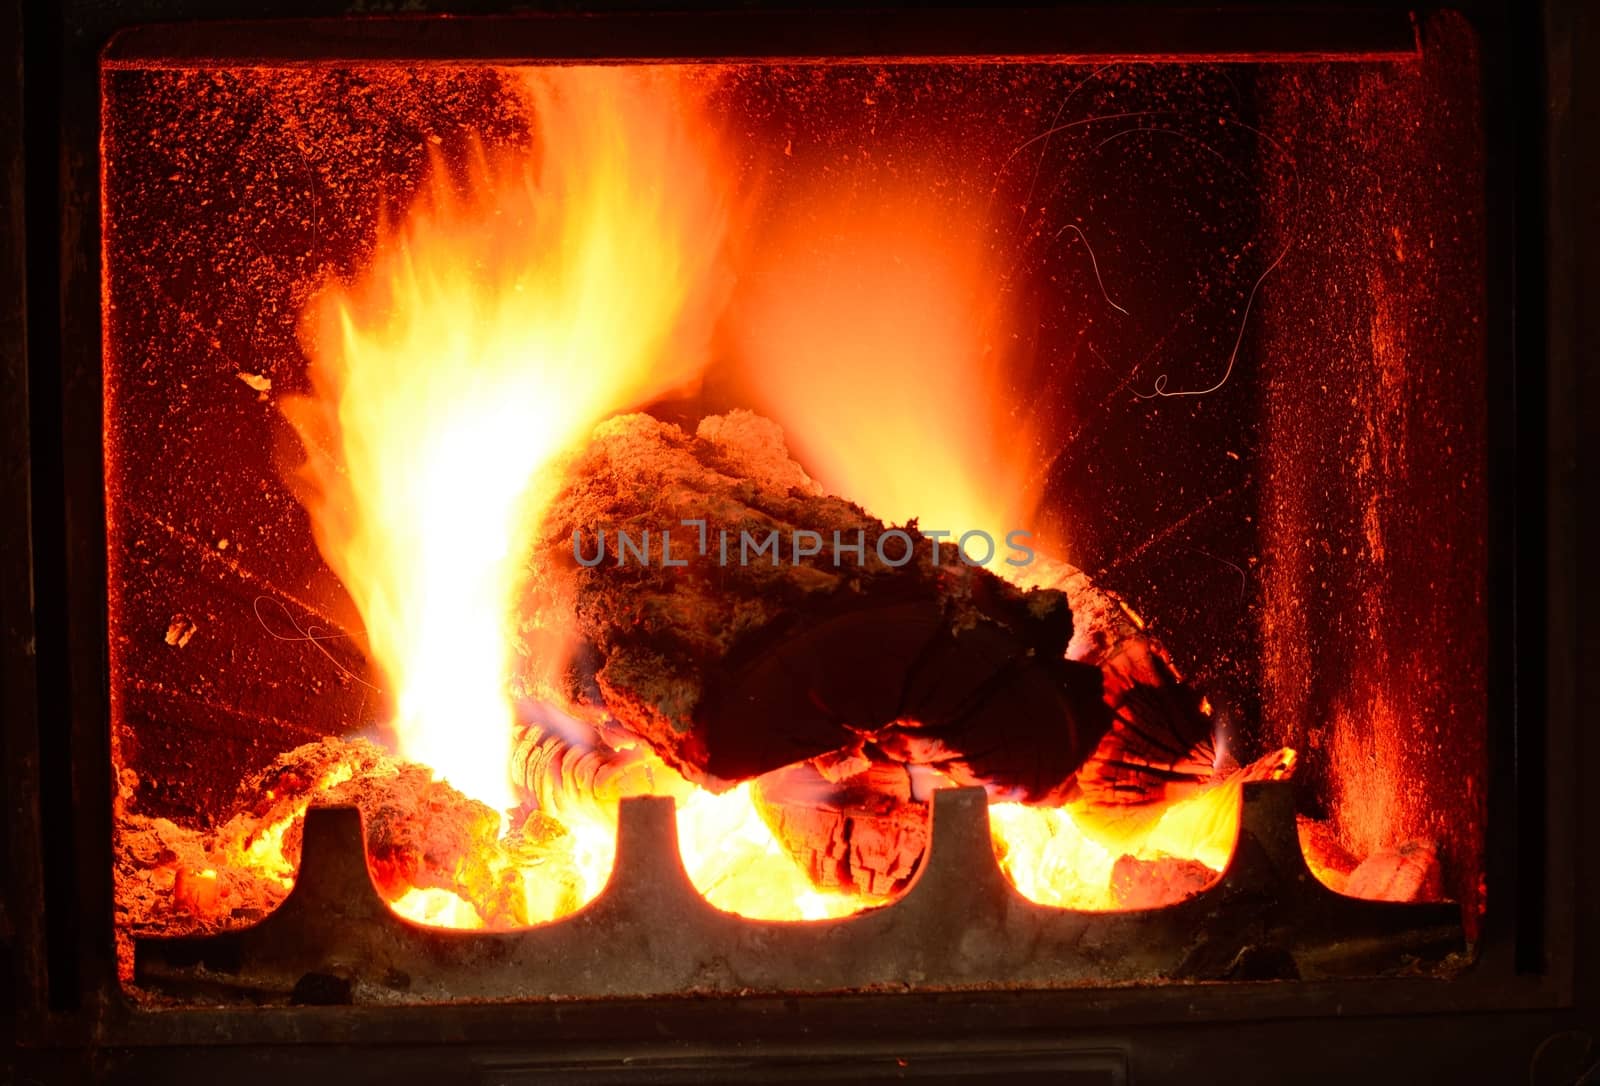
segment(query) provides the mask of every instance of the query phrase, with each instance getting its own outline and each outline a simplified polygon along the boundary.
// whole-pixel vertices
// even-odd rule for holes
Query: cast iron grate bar
[[[1022,897],[1003,876],[991,847],[986,794],[978,787],[936,793],[929,850],[920,872],[899,902],[847,918],[809,922],[757,922],[718,911],[697,894],[680,864],[673,802],[664,796],[622,801],[613,874],[599,897],[579,912],[552,923],[515,932],[469,932],[421,927],[393,914],[369,880],[360,812],[352,807],[312,808],[306,816],[301,868],[293,890],[277,910],[252,927],[220,935],[136,940],[136,982],[168,994],[276,1001],[350,1003],[725,993],[1078,986],[1140,982],[1339,977],[1410,971],[1444,962],[1466,950],[1458,905],[1447,903],[1399,904],[1347,898],[1323,886],[1306,867],[1298,839],[1290,782],[1255,782],[1244,785],[1239,839],[1227,870],[1212,886],[1182,903],[1151,910],[1091,913],[1040,906]]]

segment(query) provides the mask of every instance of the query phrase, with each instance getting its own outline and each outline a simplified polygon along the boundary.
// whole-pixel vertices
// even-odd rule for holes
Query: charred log
[[[538,706],[533,718],[520,723],[515,733],[510,774],[518,797],[528,806],[559,816],[580,807],[609,819],[620,799],[638,795],[683,795],[689,790],[685,780],[654,756],[650,749],[606,718],[597,725],[576,719],[546,706]]]
[[[1089,816],[1111,822],[1142,815],[1193,794],[1212,783],[1217,777],[1213,729],[1204,697],[1181,678],[1161,645],[1146,633],[1141,619],[1114,594],[1095,585],[1082,570],[1043,560],[1032,573],[1031,582],[1061,588],[1068,596],[1077,624],[1068,654],[1075,660],[1101,668],[1105,702],[1114,721],[1077,773],[1078,798]]]
[[[1042,558],[1024,574],[1029,584],[1058,588],[1068,596],[1075,622],[1068,657],[1103,670],[1103,696],[1113,722],[1077,773],[1069,798],[1080,827],[1114,841],[1125,841],[1131,826],[1149,822],[1169,806],[1218,783],[1211,727],[1199,693],[1180,679],[1161,646],[1146,634],[1137,616],[1113,594],[1097,587],[1082,571]],[[802,776],[799,770],[770,774],[758,782],[757,795],[767,822],[821,886],[889,886],[898,892],[914,869],[926,809],[917,803],[901,811],[906,778],[905,761],[943,767],[931,751],[917,749],[914,735],[903,732],[883,744],[859,751],[852,775],[838,771],[843,761],[836,757],[813,759],[803,788],[786,786]],[[1284,772],[1275,757],[1243,770],[1243,779],[1268,779]],[[1166,897],[1137,881],[1128,886],[1128,908]],[[868,842],[864,849],[849,846],[856,841]]]
[[[868,897],[885,898],[905,889],[920,864],[929,840],[929,808],[912,795],[908,766],[877,761],[837,783],[830,782],[809,762],[760,777],[753,792],[764,822],[819,887],[854,889]]]
[[[1076,776],[1084,803],[1107,812],[1162,806],[1196,793],[1215,777],[1210,721],[1201,710],[1202,698],[1193,688],[1180,681],[1162,656],[1141,638],[1121,643],[1103,665],[1106,701],[1115,720]]]
[[[1023,590],[963,560],[954,545],[925,537],[914,522],[894,530],[847,501],[826,495],[787,455],[777,426],[747,412],[703,421],[695,436],[642,414],[610,420],[568,465],[529,565],[529,588],[521,609],[524,694],[562,704],[587,721],[614,719],[692,781],[714,789],[823,754],[874,744],[900,760],[937,763],[953,781],[995,783],[1023,799],[1044,803],[1063,796],[1110,723],[1098,668],[1064,659],[1074,625],[1066,594],[1052,589]],[[550,646],[541,631],[573,629],[577,643],[560,674],[545,671]],[[630,541],[590,566],[602,533]]]

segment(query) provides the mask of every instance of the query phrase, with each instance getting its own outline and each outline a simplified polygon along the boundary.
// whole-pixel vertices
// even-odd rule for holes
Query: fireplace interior
[[[1025,971],[1037,982],[1269,975],[1461,966],[1481,901],[1486,758],[1484,244],[1471,32],[1441,16],[1414,55],[1316,63],[944,62],[586,65],[208,65],[108,57],[104,72],[106,461],[118,914],[124,977],[142,991],[239,952],[234,933],[265,920],[294,885],[308,806],[355,805],[378,892],[402,918],[430,927],[518,931],[580,913],[612,877],[620,801],[655,794],[676,802],[676,845],[657,826],[637,849],[681,852],[688,881],[717,914],[889,936],[842,918],[895,906],[924,870],[936,791],[982,788],[997,865],[1031,915],[1145,912],[1223,896],[1246,784],[1295,789],[1282,816],[1326,896],[1451,906],[1370,913],[1397,940],[1386,962],[1352,928],[1315,950],[1187,932],[1207,949],[1146,963],[1128,946],[1095,968],[1064,960]],[[910,946],[860,974],[860,983],[1019,983],[1009,958],[905,969],[927,950]],[[684,987],[849,987],[828,969],[743,973],[692,963]],[[453,994],[396,965],[394,985],[342,961],[341,998]]]

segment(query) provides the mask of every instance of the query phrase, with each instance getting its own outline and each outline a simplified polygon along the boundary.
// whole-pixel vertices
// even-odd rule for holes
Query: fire
[[[391,908],[400,915],[417,923],[437,927],[477,929],[484,927],[484,921],[474,906],[449,890],[437,887],[419,888],[413,887],[389,903]]]
[[[852,199],[819,190],[795,201],[747,266],[735,307],[725,261],[730,169],[684,71],[572,67],[505,74],[525,94],[536,142],[527,148],[470,148],[458,171],[437,156],[430,179],[396,226],[386,227],[359,276],[324,288],[308,308],[303,327],[313,390],[283,407],[308,454],[299,474],[317,545],[360,609],[370,653],[392,693],[391,735],[400,754],[502,813],[516,806],[508,776],[516,708],[507,690],[511,617],[524,557],[549,495],[543,469],[586,437],[597,422],[693,381],[708,365],[714,325],[727,318],[754,404],[782,424],[823,485],[894,521],[919,517],[925,530],[1006,532],[1033,527],[1038,453],[1031,422],[1010,412],[1008,315],[997,308],[983,216],[904,191],[854,184]],[[1021,893],[1044,903],[1105,909],[1111,868],[1122,855],[1194,857],[1215,870],[1225,864],[1237,821],[1237,788],[1222,787],[1175,807],[1125,841],[1083,833],[1072,811],[992,806],[996,846]],[[761,819],[747,784],[716,796],[677,780],[679,843],[689,879],[713,906],[760,919],[814,919],[844,915],[874,903],[854,893],[818,890]],[[470,928],[556,919],[595,897],[609,876],[616,812],[578,804],[546,813],[561,832],[532,845],[511,833],[473,869],[515,900],[489,916],[464,895],[436,885],[393,892],[394,910],[422,924]],[[267,827],[239,859],[282,880],[285,824]],[[535,631],[552,667],[561,662],[564,630]]]
[[[714,907],[745,916],[774,919],[813,920],[849,915],[870,903],[856,895],[816,889],[757,814],[748,782],[720,796],[695,788],[680,802],[677,818],[681,856],[692,885]],[[550,878],[545,865],[507,854],[488,858],[495,878],[510,872],[520,896],[514,916],[522,924],[558,919],[598,895],[611,866],[615,824],[601,815],[586,816],[568,811],[562,820],[577,838],[565,850],[581,880],[575,891]],[[418,923],[439,927],[476,928],[491,926],[469,899],[442,887],[411,887],[389,902],[395,912]]]
[[[1292,772],[1296,753],[1285,748],[1214,787],[1110,831],[1103,827],[1082,827],[1071,805],[1058,808],[1038,808],[1009,803],[990,804],[991,828],[1003,869],[1022,895],[1043,905],[1087,910],[1104,910],[1118,907],[1111,890],[1112,869],[1122,855],[1141,860],[1193,859],[1218,874],[1228,865],[1237,837],[1243,785],[1246,780],[1288,776]]]
[[[984,531],[999,541],[1014,529],[1036,530],[1041,440],[1033,419],[1017,412],[1007,376],[1027,362],[1009,343],[1017,318],[996,300],[1003,277],[983,242],[994,234],[982,210],[928,195],[950,168],[941,162],[927,176],[883,185],[868,176],[839,178],[785,210],[791,228],[763,237],[763,253],[737,300],[740,356],[751,395],[763,412],[779,422],[819,483],[892,521],[918,518],[923,530]],[[991,803],[991,828],[1003,869],[1023,895],[1042,904],[1085,909],[1112,909],[1111,872],[1119,857],[1194,859],[1216,872],[1226,866],[1237,833],[1240,790],[1248,773],[1115,831],[1088,825],[1070,809]],[[990,571],[1025,584],[1036,571],[995,562]],[[1293,751],[1264,758],[1277,776],[1291,772]],[[1146,626],[1124,602],[1120,606],[1139,630]]]
[[[230,866],[253,871],[286,890],[293,884],[296,866],[285,854],[285,839],[292,827],[303,818],[311,802],[309,798],[296,804],[286,813],[264,825],[253,827],[247,835],[228,835],[221,849],[220,859]],[[326,793],[351,780],[354,773],[348,765],[339,765],[319,777],[316,783],[308,792],[308,796]]]
[[[884,183],[870,174],[838,176],[789,203],[746,270],[733,312],[740,365],[755,409],[781,425],[797,457],[828,492],[849,497],[882,519],[899,523],[918,517],[923,530],[984,530],[1000,541],[1013,528],[1030,528],[1037,497],[1038,438],[1006,382],[1020,361],[1010,335],[1016,321],[999,301],[1002,270],[986,250],[987,224],[977,210],[927,194],[949,165],[939,164],[905,182]]]
[[[855,894],[818,890],[777,840],[756,810],[749,781],[728,792],[717,796],[699,789],[679,806],[677,821],[683,859],[693,885],[712,905],[723,910],[757,918],[814,920],[848,915],[868,904]]]
[[[317,544],[361,611],[372,656],[394,692],[393,734],[402,755],[430,766],[461,790],[503,809],[514,802],[506,775],[514,710],[506,691],[507,617],[528,537],[540,511],[539,469],[605,417],[684,383],[701,368],[722,279],[717,263],[725,211],[706,149],[675,83],[623,70],[572,68],[520,76],[537,121],[538,147],[496,151],[474,147],[459,190],[442,161],[398,228],[385,232],[359,279],[327,288],[311,307],[304,326],[314,392],[284,407],[309,453],[302,473]]]

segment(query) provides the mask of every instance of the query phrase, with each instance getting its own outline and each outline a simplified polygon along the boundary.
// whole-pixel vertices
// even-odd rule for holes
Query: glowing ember
[[[341,762],[321,775],[305,797],[294,803],[288,811],[264,825],[248,826],[243,834],[228,835],[224,827],[225,844],[221,849],[220,860],[230,866],[254,871],[276,883],[286,890],[293,884],[297,864],[285,855],[285,839],[290,829],[302,820],[314,797],[326,793],[351,780],[354,774],[350,765]],[[270,793],[264,798],[275,798]]]
[[[819,890],[778,841],[757,812],[752,798],[750,781],[719,796],[699,790],[680,805],[677,818],[681,852],[693,885],[711,904],[726,911],[757,918],[813,920],[848,915],[871,903],[852,893]]]
[[[1112,892],[1112,871],[1119,858],[1126,856],[1140,860],[1191,859],[1218,874],[1226,868],[1236,841],[1243,784],[1249,780],[1280,779],[1293,773],[1295,753],[1285,748],[1206,791],[1118,827],[1083,828],[1072,807],[1040,808],[1000,802],[990,805],[992,831],[1003,869],[1022,895],[1042,904],[1090,911],[1120,907]]]
[[[419,924],[453,928],[481,928],[485,924],[476,909],[458,895],[445,888],[412,888],[390,902],[390,906],[400,915]]]

